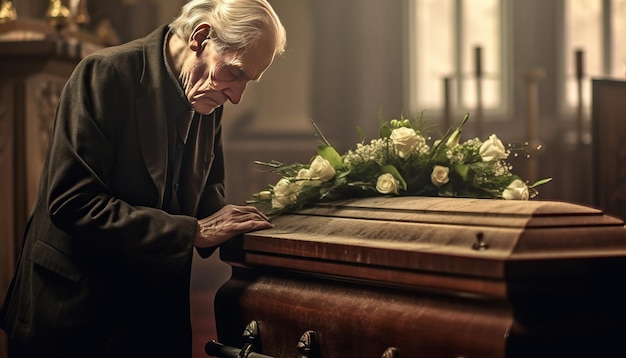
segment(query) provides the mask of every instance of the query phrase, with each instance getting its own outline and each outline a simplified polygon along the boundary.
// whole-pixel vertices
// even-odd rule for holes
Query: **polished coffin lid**
[[[222,259],[233,264],[335,276],[344,279],[364,280],[385,285],[425,288],[503,297],[514,291],[535,292],[567,288],[572,290],[581,285],[571,285],[572,280],[579,282],[597,274],[597,267],[586,265],[590,261],[599,262],[626,257],[626,232],[623,221],[603,214],[601,210],[565,202],[422,197],[374,197],[318,204],[312,207],[273,218],[274,228],[245,234],[235,251],[223,246]]]
[[[261,346],[257,351],[276,357],[291,356],[302,331],[317,331],[322,357],[379,357],[387,347],[396,347],[402,357],[504,357],[508,358],[622,356],[626,297],[621,288],[626,265],[626,230],[622,221],[593,208],[564,202],[417,197],[373,197],[320,204],[273,218],[274,228],[250,233],[221,247],[221,258],[233,266],[232,277],[216,294],[215,309],[219,341],[239,348],[242,329],[251,320],[258,322]]]

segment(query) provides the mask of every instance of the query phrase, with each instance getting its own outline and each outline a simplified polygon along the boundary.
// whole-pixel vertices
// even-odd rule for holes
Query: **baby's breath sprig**
[[[543,146],[540,144],[532,145],[528,142],[515,142],[507,144],[507,147],[514,157],[517,157],[521,155],[528,159],[532,157],[533,153],[537,153],[543,149]]]

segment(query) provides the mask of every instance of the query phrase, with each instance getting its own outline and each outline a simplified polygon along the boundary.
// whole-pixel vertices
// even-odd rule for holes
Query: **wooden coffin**
[[[214,300],[218,342],[207,343],[207,354],[220,356],[208,346],[241,347],[271,357],[602,357],[626,356],[626,303],[622,288],[626,281],[626,230],[622,221],[593,208],[563,202],[414,197],[383,198],[377,197],[322,204],[274,219],[275,228],[248,234],[221,247],[221,258],[233,267],[231,279],[220,289]],[[248,323],[257,323],[252,345],[245,332]]]

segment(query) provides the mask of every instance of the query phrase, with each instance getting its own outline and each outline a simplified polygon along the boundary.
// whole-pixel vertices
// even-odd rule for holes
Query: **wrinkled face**
[[[262,36],[254,47],[242,54],[234,53],[219,54],[214,50],[212,41],[208,40],[205,46],[198,46],[195,55],[181,71],[182,84],[189,102],[194,110],[203,114],[209,114],[227,101],[236,104],[240,102],[248,81],[258,81],[267,68],[271,65],[274,57],[274,43],[270,36]]]

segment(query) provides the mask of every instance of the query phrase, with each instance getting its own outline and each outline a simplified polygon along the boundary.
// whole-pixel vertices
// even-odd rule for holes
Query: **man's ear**
[[[210,38],[209,36],[211,27],[208,23],[202,23],[195,28],[191,35],[189,39],[189,45],[192,50],[197,52],[203,50],[206,45],[207,45]]]

